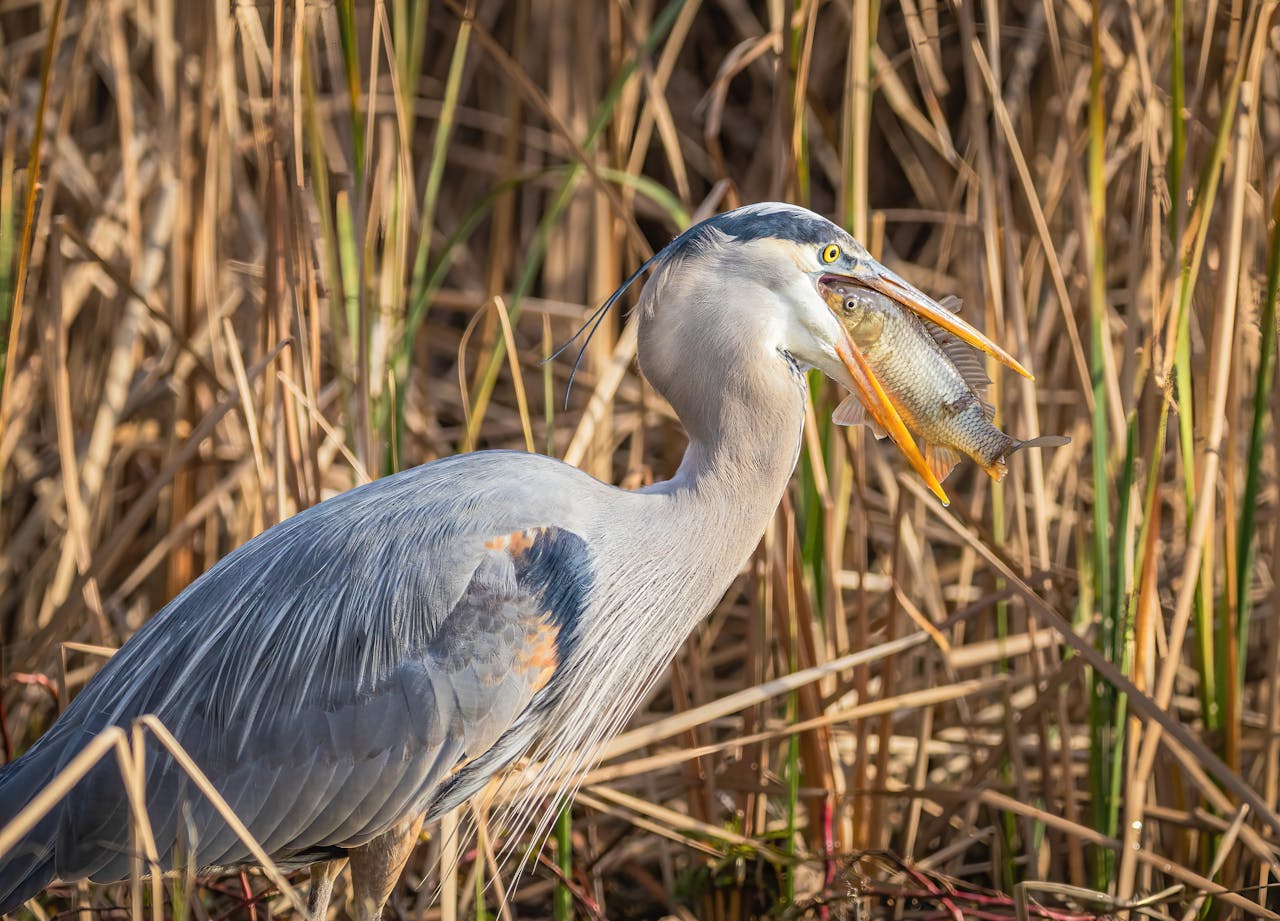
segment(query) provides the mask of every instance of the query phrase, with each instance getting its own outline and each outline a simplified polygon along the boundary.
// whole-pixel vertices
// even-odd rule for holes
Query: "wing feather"
[[[427,811],[447,792],[458,797],[461,765],[468,790],[530,743],[549,694],[548,681],[568,648],[591,586],[591,558],[585,542],[574,531],[524,522],[509,508],[510,528],[432,506],[412,481],[394,477],[322,504],[264,533],[219,564],[147,624],[106,666],[32,752],[60,748],[63,765],[97,732],[153,712],[169,727],[255,835],[276,856],[304,855],[330,845],[356,845],[409,816]],[[64,802],[54,851],[62,878],[118,878],[128,873],[128,825],[123,790],[114,768],[105,762]],[[167,861],[183,828],[195,828],[200,864],[224,866],[248,860],[245,849],[169,757],[149,745],[148,811],[158,819],[158,849]]]
[[[370,757],[356,758],[352,771],[346,779],[340,791],[335,791],[328,806],[313,825],[306,830],[304,840],[295,842],[305,848],[317,846],[340,846],[351,841],[361,827],[358,812],[371,798],[391,758],[391,751],[376,752]]]
[[[300,849],[291,846],[315,820],[333,790],[349,772],[349,766],[317,753],[309,770],[298,786],[298,796],[289,811],[283,816],[269,843],[264,843],[264,847],[270,854],[282,854],[295,852]]]
[[[305,792],[315,781],[316,767],[316,757],[313,753],[310,758],[294,760],[290,766],[290,775],[286,778],[288,782],[277,786],[267,808],[258,815],[255,824],[259,837],[259,842],[268,853],[277,852],[292,839],[297,830],[291,828],[290,817],[300,811]]]
[[[251,832],[260,841],[269,830],[262,820],[271,798],[282,784],[282,765],[254,763],[243,765],[222,783],[219,791],[237,816],[252,817]],[[218,867],[236,864],[247,851],[236,834],[227,824],[215,818],[212,808],[201,797],[200,824],[206,830],[198,844],[197,858],[201,864]]]

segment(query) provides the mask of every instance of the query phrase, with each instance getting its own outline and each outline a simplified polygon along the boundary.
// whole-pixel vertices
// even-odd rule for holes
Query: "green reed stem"
[[[1277,300],[1280,296],[1280,184],[1273,196],[1270,243],[1268,256],[1266,290],[1259,319],[1261,329],[1260,352],[1255,381],[1253,413],[1247,457],[1246,477],[1238,526],[1237,594],[1239,613],[1237,628],[1238,669],[1235,675],[1229,677],[1242,687],[1244,675],[1251,606],[1249,597],[1250,577],[1256,546],[1256,510],[1262,486],[1262,457],[1265,445],[1266,418],[1270,414],[1276,362]]]
[[[338,0],[336,6],[340,43],[348,91],[348,100],[352,134],[354,189],[362,189],[365,172],[365,138],[360,116],[360,101],[361,89],[358,35],[355,20],[354,0]]]
[[[565,880],[572,878],[573,869],[572,838],[572,817],[571,802],[567,800],[561,806],[555,825],[557,865]],[[572,892],[564,883],[558,881],[556,886],[553,905],[555,921],[571,921],[574,917],[574,909]]]
[[[1089,189],[1090,319],[1090,377],[1094,401],[1091,446],[1093,494],[1093,533],[1092,556],[1093,593],[1100,620],[1098,643],[1100,650],[1114,662],[1118,629],[1112,589],[1110,488],[1108,473],[1108,427],[1104,364],[1104,338],[1107,334],[1106,255],[1105,117],[1100,26],[1101,0],[1092,0],[1088,180]],[[1117,694],[1111,685],[1095,675],[1090,712],[1091,736],[1090,770],[1095,828],[1107,835],[1113,835],[1116,815],[1111,770],[1114,754],[1121,749],[1120,738],[1123,728],[1112,721],[1117,708]],[[1113,873],[1114,854],[1106,849],[1096,849],[1095,878],[1103,886]]]
[[[1182,263],[1176,293],[1176,314],[1175,379],[1179,412],[1180,450],[1183,462],[1186,503],[1186,525],[1189,530],[1194,515],[1195,495],[1194,489],[1195,465],[1193,432],[1190,425],[1192,410],[1189,341],[1192,296],[1207,240],[1209,227],[1235,114],[1244,68],[1243,61],[1237,68],[1223,98],[1222,109],[1208,160],[1199,177],[1191,217],[1196,223],[1191,245],[1182,252]],[[1196,641],[1195,646],[1200,672],[1200,691],[1204,721],[1211,730],[1220,726],[1220,691],[1215,669],[1212,615],[1198,574],[1186,574],[1197,579],[1195,602]],[[1162,401],[1161,414],[1168,413],[1168,401]]]

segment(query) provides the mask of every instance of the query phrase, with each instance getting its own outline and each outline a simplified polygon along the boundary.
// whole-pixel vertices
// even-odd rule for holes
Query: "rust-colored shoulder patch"
[[[488,539],[484,545],[488,550],[506,554],[511,563],[516,585],[505,610],[517,612],[514,635],[509,642],[509,669],[501,671],[503,675],[517,678],[534,694],[547,687],[561,663],[561,653],[569,649],[592,586],[591,558],[581,537],[557,526],[541,526],[522,529]]]
[[[536,540],[545,533],[546,528],[542,527],[533,528],[515,531],[509,534],[494,538],[485,543],[486,548],[496,550],[506,550],[514,558],[518,558],[532,548]]]
[[[559,652],[558,641],[560,629],[552,620],[550,611],[538,616],[520,617],[520,624],[525,630],[524,640],[513,663],[515,670],[528,678],[535,692],[542,690],[549,682],[559,664]]]

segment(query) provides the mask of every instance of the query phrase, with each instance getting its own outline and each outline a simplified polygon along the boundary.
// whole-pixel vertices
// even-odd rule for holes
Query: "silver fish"
[[[993,425],[994,407],[984,399],[989,380],[979,353],[947,330],[924,321],[886,295],[872,289],[845,283],[823,282],[823,293],[910,432],[922,441],[923,460],[941,483],[964,455],[973,459],[997,482],[1007,474],[1007,456],[1024,447],[1059,447],[1069,442],[1066,436],[1047,435],[1018,441]],[[841,425],[868,425],[879,439],[886,434],[852,393],[837,407],[831,419]],[[960,309],[960,300],[949,296],[938,303],[953,313]]]

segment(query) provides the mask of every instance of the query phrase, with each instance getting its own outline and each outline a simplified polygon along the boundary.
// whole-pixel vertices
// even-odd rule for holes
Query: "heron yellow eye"
[[[842,254],[841,248],[836,243],[830,243],[822,249],[820,256],[824,264],[829,264],[834,263]]]

